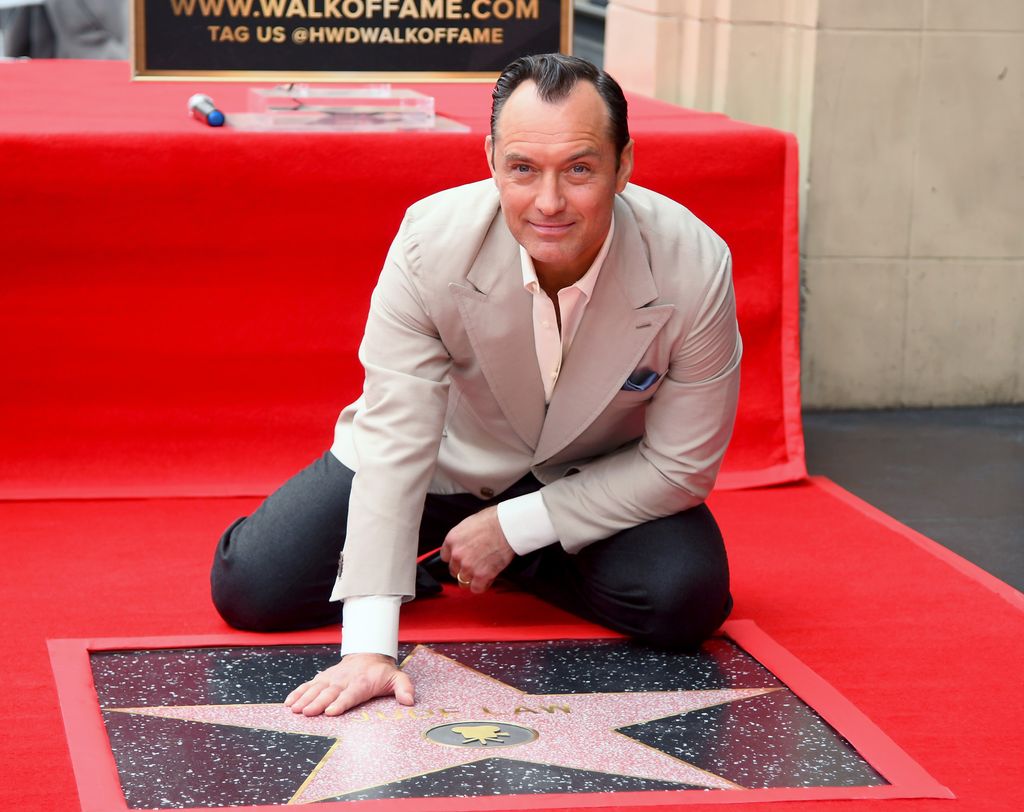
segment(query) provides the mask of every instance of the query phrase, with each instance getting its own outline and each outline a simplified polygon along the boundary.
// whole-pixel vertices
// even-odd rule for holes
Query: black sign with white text
[[[514,59],[528,53],[570,52],[571,5],[568,0],[135,0],[134,73],[139,77],[240,75],[258,79],[333,78],[369,78],[370,74],[385,80],[492,78]]]

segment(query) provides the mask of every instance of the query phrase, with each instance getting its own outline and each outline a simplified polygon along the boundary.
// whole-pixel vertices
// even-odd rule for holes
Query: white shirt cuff
[[[500,502],[497,506],[498,520],[509,544],[515,553],[521,556],[550,545],[558,541],[558,536],[540,492],[536,491],[528,494]]]
[[[341,650],[341,656],[357,653],[378,653],[397,659],[399,615],[402,598],[396,595],[350,597],[343,602],[343,624]]]

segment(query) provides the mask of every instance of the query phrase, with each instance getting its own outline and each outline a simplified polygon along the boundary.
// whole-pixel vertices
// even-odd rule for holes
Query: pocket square
[[[661,376],[652,369],[641,368],[634,371],[627,379],[625,383],[621,388],[624,391],[642,392],[650,388]]]

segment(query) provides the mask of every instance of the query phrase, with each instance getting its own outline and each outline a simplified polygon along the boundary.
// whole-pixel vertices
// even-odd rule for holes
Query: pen
[[[203,122],[212,127],[218,127],[223,125],[225,120],[224,114],[216,107],[212,99],[205,94],[197,93],[190,97],[188,101],[188,109],[190,114],[195,118]]]

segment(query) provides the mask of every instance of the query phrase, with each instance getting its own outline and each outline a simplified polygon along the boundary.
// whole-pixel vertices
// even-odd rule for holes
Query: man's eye
[[[511,167],[513,173],[518,174],[527,174],[530,170],[530,166],[523,164],[516,164]]]
[[[578,175],[586,174],[589,170],[589,166],[581,164],[577,164],[572,166],[570,170],[571,174]]]

